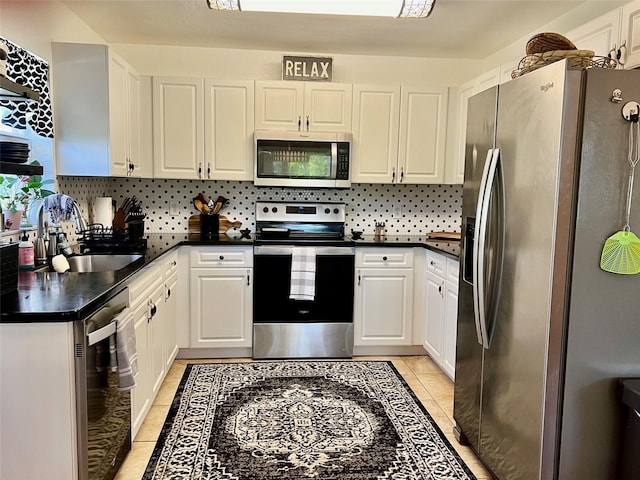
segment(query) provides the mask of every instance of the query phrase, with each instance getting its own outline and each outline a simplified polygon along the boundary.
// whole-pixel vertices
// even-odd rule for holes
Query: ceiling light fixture
[[[387,16],[401,18],[425,18],[431,13],[435,0],[207,0],[210,9],[221,10],[291,13],[311,14],[348,15],[375,16]]]

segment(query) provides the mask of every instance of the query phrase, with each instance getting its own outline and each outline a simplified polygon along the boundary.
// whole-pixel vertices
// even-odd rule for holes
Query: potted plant
[[[27,212],[33,202],[55,193],[42,187],[54,183],[53,179],[43,180],[41,175],[26,176],[22,175],[0,175],[0,201],[5,218],[5,222],[8,228],[12,230],[16,230],[20,228],[21,220],[27,218]],[[32,161],[31,165],[39,165],[38,161]]]

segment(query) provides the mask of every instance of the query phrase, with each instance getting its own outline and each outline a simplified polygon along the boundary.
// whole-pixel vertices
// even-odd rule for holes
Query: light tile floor
[[[436,365],[428,356],[395,356],[391,357],[357,357],[353,360],[390,360],[420,400],[462,458],[479,480],[490,480],[492,477],[484,467],[469,447],[460,446],[453,436],[453,383]],[[176,360],[168,373],[144,422],[134,440],[132,448],[115,480],[140,480],[148,463],[178,385],[188,363],[209,362],[227,362],[252,361],[248,359],[191,359],[189,360]]]

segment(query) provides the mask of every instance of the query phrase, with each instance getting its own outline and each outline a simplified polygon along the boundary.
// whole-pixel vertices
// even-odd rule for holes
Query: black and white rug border
[[[423,414],[432,429],[436,432],[442,445],[445,449],[450,461],[456,463],[461,476],[456,478],[473,480],[477,479],[462,459],[449,440],[393,363],[388,360],[354,360],[328,359],[306,360],[293,359],[295,360],[261,360],[246,362],[190,362],[186,366],[155,447],[148,464],[142,480],[154,480],[161,477],[155,476],[155,469],[161,458],[164,447],[170,436],[176,418],[183,408],[187,408],[182,401],[185,389],[190,386],[190,380],[193,370],[202,367],[215,367],[221,370],[227,370],[235,368],[253,368],[259,372],[291,365],[280,377],[288,378],[303,375],[308,372],[296,372],[295,365],[312,365],[327,364],[333,367],[337,365],[350,369],[357,365],[361,367],[367,365],[388,367],[393,374],[393,380],[405,387],[397,393],[402,394],[401,400],[408,403]],[[398,424],[397,419],[391,419],[396,429],[406,429],[407,425]],[[340,376],[314,375],[336,381],[340,381]],[[384,405],[387,399],[375,398],[386,408],[393,408],[389,405]],[[348,386],[359,388],[350,382],[342,381]]]

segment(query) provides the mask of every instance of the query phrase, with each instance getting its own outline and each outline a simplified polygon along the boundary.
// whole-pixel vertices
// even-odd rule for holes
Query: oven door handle
[[[316,256],[351,256],[355,255],[355,247],[343,247],[321,246],[313,246]],[[254,246],[254,255],[292,255],[293,249],[297,247],[284,245],[279,245],[277,246]]]

